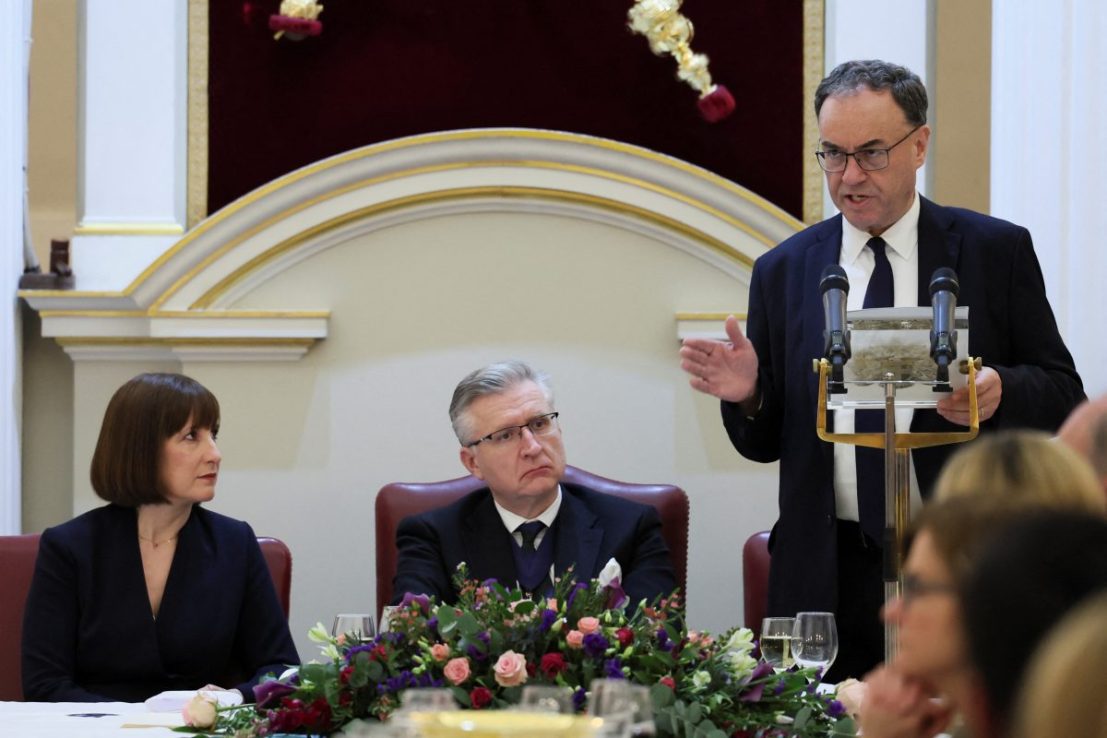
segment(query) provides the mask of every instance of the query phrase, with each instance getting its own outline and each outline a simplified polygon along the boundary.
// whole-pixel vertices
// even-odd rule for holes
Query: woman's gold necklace
[[[174,541],[178,538],[179,532],[164,540],[158,541],[151,537],[146,537],[139,534],[138,535],[139,540],[151,543],[153,548],[156,549],[160,546]]]

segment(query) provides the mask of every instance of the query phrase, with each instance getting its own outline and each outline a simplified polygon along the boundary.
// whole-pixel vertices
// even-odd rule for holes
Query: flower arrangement
[[[507,588],[493,580],[480,582],[469,579],[463,564],[454,578],[461,595],[455,605],[437,604],[424,596],[407,595],[391,617],[389,630],[364,644],[344,636],[333,637],[319,624],[308,635],[322,646],[325,662],[302,665],[294,678],[262,682],[256,689],[257,704],[219,710],[213,720],[191,721],[186,707],[186,721],[200,732],[243,737],[294,732],[320,734],[332,733],[358,718],[386,719],[398,708],[404,689],[441,686],[452,691],[458,709],[484,710],[509,707],[518,702],[524,685],[551,684],[571,688],[576,711],[585,710],[587,686],[596,678],[623,679],[649,686],[658,736],[744,737],[854,735],[854,726],[839,702],[816,693],[814,670],[793,670],[778,674],[754,658],[755,643],[748,628],[733,629],[719,638],[687,630],[677,594],[627,611],[616,563],[596,580],[587,583],[574,582],[570,573],[556,583],[553,597],[535,602],[522,590]]]

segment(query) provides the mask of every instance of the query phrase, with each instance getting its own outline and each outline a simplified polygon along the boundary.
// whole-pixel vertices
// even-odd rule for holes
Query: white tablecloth
[[[169,729],[184,724],[180,713],[151,712],[143,703],[66,703],[0,702],[0,735],[32,738],[53,738],[61,736],[77,736],[81,738],[116,738],[123,736],[130,738],[180,738],[181,734]]]

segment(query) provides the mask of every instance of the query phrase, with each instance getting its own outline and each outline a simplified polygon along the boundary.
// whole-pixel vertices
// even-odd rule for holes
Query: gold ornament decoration
[[[318,36],[322,29],[322,22],[317,19],[324,7],[315,0],[282,0],[278,14],[270,16],[269,23],[270,30],[276,31],[274,37],[277,41],[286,33],[290,40],[300,40],[308,36]]]
[[[681,0],[636,0],[628,12],[628,25],[633,32],[644,36],[648,39],[651,51],[658,55],[670,54],[678,64],[677,77],[688,84],[700,93],[699,108],[704,117],[710,122],[715,122],[729,115],[735,107],[734,99],[725,86],[713,84],[708,67],[709,60],[706,55],[693,53],[690,45],[695,31],[692,22],[680,13]]]

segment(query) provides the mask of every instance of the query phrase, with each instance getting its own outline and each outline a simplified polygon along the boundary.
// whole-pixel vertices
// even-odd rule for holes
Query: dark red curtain
[[[796,216],[802,216],[802,2],[798,0],[687,0],[681,11],[695,23],[694,51],[710,56],[713,80],[729,87],[738,104],[730,118],[712,125],[700,119],[695,91],[675,78],[676,62],[650,53],[646,38],[630,33],[625,22],[631,0],[324,0],[322,35],[301,41],[275,40],[266,23],[280,0],[210,0],[210,92],[208,212],[293,169],[346,150],[407,135],[453,129],[496,126],[547,128],[600,136],[639,145],[692,162],[747,187]]]

